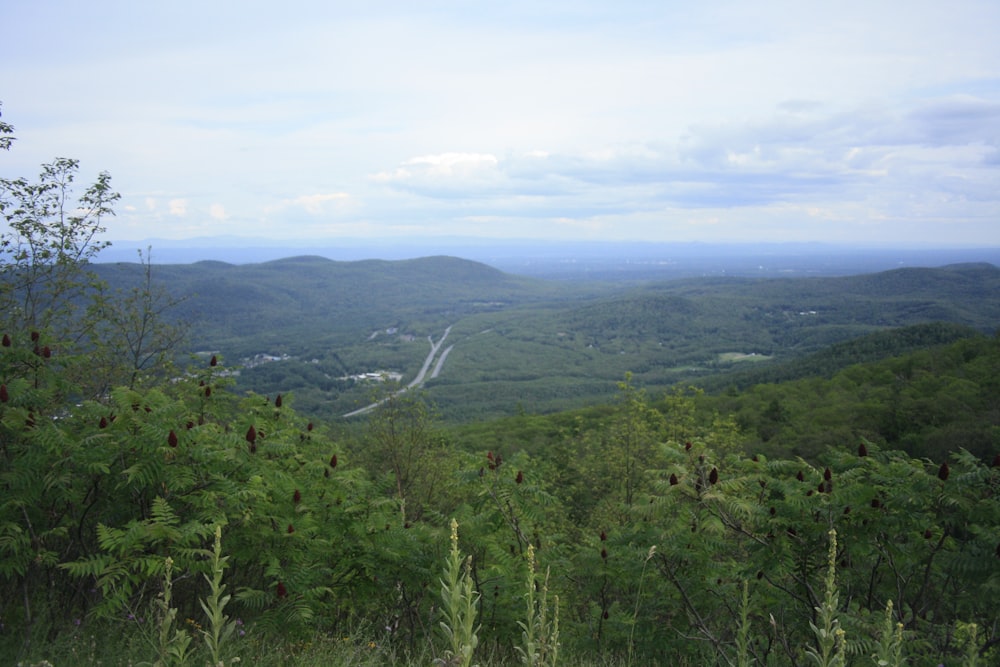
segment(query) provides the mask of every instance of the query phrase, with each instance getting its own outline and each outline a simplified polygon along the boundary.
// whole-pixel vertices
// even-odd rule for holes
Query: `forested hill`
[[[182,265],[157,265],[152,267],[153,284],[164,288],[172,297],[183,300],[174,313],[196,324],[192,343],[215,346],[236,340],[256,339],[260,343],[272,343],[290,334],[325,338],[345,332],[356,333],[416,319],[454,318],[472,312],[555,295],[559,288],[534,280],[510,275],[476,262],[444,256],[394,261],[372,260],[341,262],[314,256],[301,256],[261,263],[236,265],[211,260]],[[135,263],[93,264],[98,274],[115,288],[131,287],[143,278],[145,267]]]
[[[449,355],[424,389],[447,418],[468,420],[525,410],[547,412],[606,400],[626,372],[644,387],[666,387],[678,382],[730,383],[719,375],[753,366],[759,369],[820,352],[829,346],[900,327],[942,322],[991,333],[1000,327],[1000,268],[987,264],[964,264],[933,268],[909,268],[856,276],[820,278],[705,278],[657,282],[639,286],[547,281],[510,275],[476,262],[446,256],[397,261],[338,262],[317,257],[297,257],[258,264],[234,265],[216,262],[151,267],[153,286],[183,300],[176,312],[191,322],[189,349],[217,351],[231,365],[261,354],[282,357],[286,362],[244,369],[240,387],[267,394],[295,392],[302,409],[326,417],[345,414],[364,404],[372,389],[349,378],[377,371],[397,372],[405,384],[416,377],[428,354],[428,337],[438,341],[447,328]],[[140,264],[94,265],[104,278],[119,288],[135,285],[145,275]],[[821,362],[826,374],[852,361],[848,347]],[[805,367],[782,371],[799,378]]]

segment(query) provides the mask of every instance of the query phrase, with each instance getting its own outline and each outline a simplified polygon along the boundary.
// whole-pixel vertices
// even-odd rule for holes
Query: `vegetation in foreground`
[[[389,395],[358,432],[339,433],[296,412],[291,395],[236,394],[222,358],[207,358],[182,372],[166,364],[177,338],[158,321],[167,300],[150,286],[114,295],[94,282],[85,265],[115,197],[104,174],[77,204],[67,200],[76,164],[61,160],[45,167],[39,183],[3,181],[2,211],[12,232],[3,236],[0,291],[0,659],[10,664],[338,664],[887,665],[988,664],[997,662],[1000,585],[1000,456],[974,455],[959,441],[918,459],[881,437],[848,430],[805,458],[760,451],[765,435],[790,438],[791,417],[770,430],[746,413],[704,410],[698,395],[676,390],[652,400],[627,377],[618,385],[618,400],[591,423],[571,423],[542,447],[524,447],[502,434],[469,442],[438,427],[418,394]],[[1000,367],[1000,339],[983,337],[959,342],[939,353],[968,369]],[[996,409],[996,376],[971,374],[954,387]],[[934,371],[901,378],[934,384]]]

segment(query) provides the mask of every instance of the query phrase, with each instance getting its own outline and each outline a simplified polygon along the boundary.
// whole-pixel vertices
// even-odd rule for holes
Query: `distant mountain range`
[[[710,275],[772,276],[787,275],[848,275],[886,270],[903,266],[928,267],[971,262],[1000,263],[1000,248],[878,248],[817,243],[751,244],[601,242],[591,241],[568,242],[451,237],[372,239],[343,239],[335,241],[299,242],[231,237],[215,237],[183,240],[117,241],[101,253],[101,262],[134,262],[138,252],[151,248],[154,264],[184,264],[207,260],[237,264],[258,263],[302,255],[313,255],[340,261],[414,259],[427,256],[445,255],[474,260],[513,274],[563,279],[614,280],[655,280]]]
[[[727,372],[803,358],[845,341],[897,328],[943,322],[990,334],[1000,328],[1000,268],[983,262],[832,277],[748,277],[716,276],[636,283],[550,280],[514,275],[478,262],[444,256],[404,260],[334,261],[313,255],[238,266],[216,261],[153,266],[154,284],[183,300],[176,314],[191,322],[190,349],[218,352],[230,366],[261,354],[284,360],[245,369],[240,386],[266,394],[294,392],[304,410],[330,416],[344,414],[367,402],[372,388],[344,378],[379,371],[400,372],[404,384],[415,376],[428,355],[429,339],[438,340],[448,326],[451,351],[438,377],[428,381],[425,390],[449,417],[464,418],[510,413],[518,408],[548,411],[606,399],[627,371],[643,386],[664,387],[677,382],[695,382]],[[132,263],[105,263],[95,267],[114,287],[129,288],[142,278],[142,266]],[[940,330],[922,334],[926,340],[941,340]]]

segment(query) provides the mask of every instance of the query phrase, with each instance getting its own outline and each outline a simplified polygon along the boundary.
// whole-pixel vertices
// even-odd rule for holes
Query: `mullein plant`
[[[979,663],[979,652],[977,640],[978,630],[977,624],[973,623],[962,623],[957,623],[955,636],[962,644],[963,655],[961,663],[962,667],[978,667]]]
[[[475,592],[470,570],[471,566],[471,556],[463,558],[458,546],[458,522],[452,518],[451,525],[451,545],[441,586],[444,620],[440,621],[440,626],[449,646],[444,652],[444,657],[435,660],[435,664],[445,667],[470,667],[473,654],[478,645],[476,619],[479,594]]]
[[[886,607],[884,626],[880,635],[876,653],[872,657],[874,664],[880,667],[900,667],[904,664],[903,651],[903,623],[895,622],[893,616],[893,601],[888,600]]]
[[[225,663],[220,657],[222,648],[236,630],[237,622],[224,614],[224,609],[232,596],[223,594],[226,587],[221,581],[227,564],[228,556],[222,556],[221,537],[221,525],[216,525],[215,530],[213,549],[211,553],[211,576],[204,574],[210,589],[208,597],[199,601],[208,621],[208,628],[200,631],[211,658],[210,667],[224,667]]]
[[[549,618],[548,590],[549,574],[548,568],[540,589],[541,597],[536,599],[536,592],[538,588],[535,559],[535,546],[529,544],[526,554],[527,566],[526,591],[525,595],[526,607],[525,621],[517,621],[522,630],[523,646],[515,647],[521,658],[522,663],[531,667],[553,667],[557,664],[559,644],[558,638],[559,632],[558,621],[559,597],[555,595],[551,618]]]
[[[818,625],[810,622],[810,626],[817,640],[817,646],[806,650],[807,654],[818,667],[845,667],[845,633],[836,617],[839,597],[836,582],[837,532],[831,529],[828,534],[830,539],[828,571],[825,581],[825,595],[823,603],[816,608]]]
[[[158,628],[157,659],[151,663],[152,667],[168,667],[172,665],[187,665],[190,657],[190,645],[192,638],[183,628],[175,627],[177,613],[177,609],[172,606],[172,576],[173,560],[169,556],[165,559],[164,576],[164,588],[162,594],[154,601],[157,612]]]

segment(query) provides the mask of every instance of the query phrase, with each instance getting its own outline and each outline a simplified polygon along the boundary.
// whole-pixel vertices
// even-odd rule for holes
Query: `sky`
[[[221,236],[324,243],[346,238],[385,241],[415,237],[670,242],[819,242],[900,246],[1000,246],[1000,4],[994,0],[682,1],[593,0],[342,2],[34,0],[0,5],[0,110],[18,138],[9,152],[0,152],[0,177],[37,176],[41,165],[61,156],[80,159],[80,184],[107,170],[121,198],[106,225],[109,239],[180,239]]]

